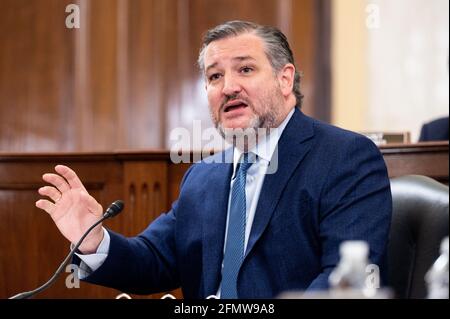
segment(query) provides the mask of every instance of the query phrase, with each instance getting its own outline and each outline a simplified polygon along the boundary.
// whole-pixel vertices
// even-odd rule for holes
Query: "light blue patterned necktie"
[[[249,160],[248,153],[244,153],[242,162],[239,165],[231,192],[231,197],[228,227],[223,264],[222,275],[221,298],[226,299],[237,299],[237,276],[244,256],[244,252],[246,221],[246,197],[245,190],[247,171],[252,164]]]

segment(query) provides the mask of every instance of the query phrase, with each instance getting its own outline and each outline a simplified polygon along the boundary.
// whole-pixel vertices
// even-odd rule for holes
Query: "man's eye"
[[[240,69],[240,72],[243,73],[249,73],[254,70],[250,67],[244,67]]]
[[[213,75],[209,76],[209,81],[213,81],[218,79],[220,76],[220,74],[218,73],[214,73],[216,74],[211,74]]]

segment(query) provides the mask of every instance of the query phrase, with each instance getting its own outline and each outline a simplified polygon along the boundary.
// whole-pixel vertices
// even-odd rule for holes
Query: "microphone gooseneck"
[[[26,299],[31,297],[44,290],[50,286],[56,280],[58,276],[71,259],[88,234],[98,225],[108,218],[112,218],[118,214],[123,210],[124,206],[124,202],[121,200],[116,200],[109,206],[103,215],[101,219],[94,223],[83,235],[64,260],[60,265],[52,277],[45,283],[39,287],[33,290],[20,293],[13,296],[7,299]]]

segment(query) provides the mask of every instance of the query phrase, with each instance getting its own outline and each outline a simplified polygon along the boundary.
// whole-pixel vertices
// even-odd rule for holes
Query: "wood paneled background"
[[[202,35],[208,28],[227,20],[246,19],[265,24],[276,25],[286,33],[294,50],[298,66],[304,73],[302,86],[305,97],[304,112],[325,120],[329,120],[329,0],[19,0],[0,0],[0,142],[0,151],[32,152],[37,151],[102,151],[122,149],[167,148],[168,135],[173,127],[192,127],[192,120],[200,119],[210,123],[203,83],[196,68],[196,61]],[[80,6],[80,29],[69,29],[65,27],[66,7],[70,2]]]

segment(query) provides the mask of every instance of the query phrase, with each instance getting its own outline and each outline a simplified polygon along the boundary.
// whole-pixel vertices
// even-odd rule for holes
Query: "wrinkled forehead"
[[[205,49],[204,61],[205,71],[214,66],[222,66],[228,63],[238,62],[247,59],[252,59],[257,62],[264,62],[265,59],[268,63],[268,60],[266,56],[264,42],[259,36],[249,33],[238,35],[239,36],[232,36],[211,42]]]

